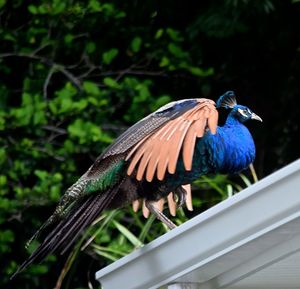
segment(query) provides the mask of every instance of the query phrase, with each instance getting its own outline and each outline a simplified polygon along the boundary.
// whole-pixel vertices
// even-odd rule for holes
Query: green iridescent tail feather
[[[25,248],[29,247],[33,240],[37,239],[43,231],[53,224],[65,217],[78,201],[82,199],[86,195],[98,191],[100,192],[105,190],[116,183],[120,178],[120,173],[123,169],[124,161],[121,161],[116,163],[97,177],[92,176],[88,177],[87,175],[89,171],[85,174],[65,192],[60,201],[54,212],[48,219],[37,231],[29,240],[26,244]]]

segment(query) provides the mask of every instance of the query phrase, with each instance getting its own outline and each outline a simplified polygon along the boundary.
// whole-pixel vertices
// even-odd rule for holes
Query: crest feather
[[[222,107],[227,108],[225,109],[232,108],[236,105],[237,105],[236,99],[235,95],[233,91],[228,91],[220,97],[217,102],[216,105],[217,108]]]

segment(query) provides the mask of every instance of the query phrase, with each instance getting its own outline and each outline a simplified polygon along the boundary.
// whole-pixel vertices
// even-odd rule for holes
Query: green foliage
[[[118,54],[118,49],[114,48],[113,48],[108,51],[103,53],[102,57],[103,63],[108,65],[109,64],[113,61],[113,60]]]
[[[70,0],[12,1],[0,0],[0,244],[1,274],[0,287],[11,288],[53,288],[57,279],[57,288],[86,288],[95,271],[164,233],[168,230],[151,216],[147,221],[129,208],[108,212],[85,235],[72,252],[68,260],[57,265],[55,257],[49,257],[42,265],[33,265],[16,280],[9,283],[8,278],[27,255],[23,246],[28,239],[50,214],[62,193],[86,170],[109,143],[127,127],[167,102],[183,98],[203,96],[214,99],[227,89],[236,89],[250,103],[264,111],[268,102],[273,106],[264,114],[273,119],[282,119],[282,114],[288,118],[273,126],[274,130],[259,132],[256,138],[261,139],[259,160],[260,174],[264,169],[263,164],[268,162],[269,169],[293,159],[298,152],[298,146],[292,137],[299,134],[298,113],[290,108],[290,102],[296,108],[300,98],[293,97],[298,94],[299,56],[298,31],[299,1],[265,0],[261,1],[235,0],[187,3],[183,1],[171,5],[168,1],[157,5],[152,1],[140,2],[83,0]],[[242,176],[236,180],[223,176],[201,178],[195,184],[195,214],[200,212],[249,185],[249,176]],[[179,225],[193,215],[180,210],[174,221]],[[64,265],[68,275],[64,275],[61,270]],[[98,261],[90,268],[86,265]],[[264,156],[264,146],[268,149]]]
[[[131,43],[131,47],[132,51],[136,53],[139,52],[142,44],[142,39],[140,37],[136,36],[132,41]]]
[[[185,38],[182,32],[170,27],[155,28],[151,31],[146,31],[144,26],[136,27],[127,25],[127,16],[130,10],[116,2],[105,2],[96,0],[82,1],[77,0],[65,1],[49,0],[31,4],[23,0],[12,3],[0,2],[1,14],[6,26],[0,29],[1,49],[4,54],[0,54],[1,92],[0,128],[5,134],[0,140],[0,162],[2,170],[0,176],[0,223],[2,224],[0,244],[1,259],[6,260],[4,284],[17,265],[25,258],[24,243],[48,216],[64,190],[74,182],[90,165],[97,156],[122,130],[119,126],[128,126],[164,104],[172,100],[168,89],[158,90],[154,80],[171,71],[182,70],[201,83],[202,79],[213,74],[212,68],[195,66],[192,55],[183,45]],[[124,224],[121,219],[111,219],[110,225],[116,232],[109,236],[107,227],[101,237],[106,239],[104,246],[93,244],[103,256],[110,256],[115,249],[123,253],[120,256],[130,252],[134,247],[159,236],[155,234],[149,234],[150,226],[139,221],[140,236],[136,237]],[[40,285],[39,276],[55,276],[50,260],[40,265],[34,265],[15,282],[25,288],[32,288]],[[90,190],[94,191],[96,187],[107,184],[92,183]],[[14,23],[24,28],[15,30]],[[108,32],[99,34],[102,27]],[[110,172],[112,179],[116,170]],[[24,19],[17,16],[27,14]]]

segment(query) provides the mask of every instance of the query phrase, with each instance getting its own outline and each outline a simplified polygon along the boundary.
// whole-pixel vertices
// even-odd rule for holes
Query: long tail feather
[[[90,180],[86,179],[84,174],[77,182],[70,187],[62,197],[59,203],[54,212],[48,219],[35,233],[29,240],[26,244],[25,248],[29,247],[33,240],[37,239],[47,228],[57,222],[63,218],[66,212],[66,208],[74,201],[79,198],[84,194],[84,190],[89,181]]]
[[[28,259],[25,260],[18,269],[11,277],[12,279],[32,263],[41,261],[48,255],[52,253],[58,253],[62,254],[66,252],[74,242],[80,233],[99,216],[99,215],[110,203],[118,191],[119,185],[104,193],[91,195],[83,199],[79,205],[72,209],[70,213],[62,220],[60,221]]]

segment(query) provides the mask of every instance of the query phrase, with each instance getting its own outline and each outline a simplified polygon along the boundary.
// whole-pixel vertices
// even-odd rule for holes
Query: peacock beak
[[[263,122],[263,121],[259,116],[252,112],[251,117],[251,119],[261,121],[259,122]]]

